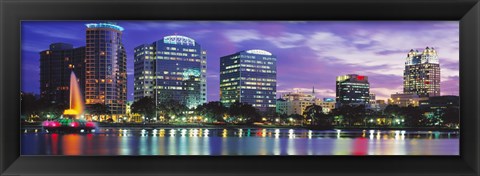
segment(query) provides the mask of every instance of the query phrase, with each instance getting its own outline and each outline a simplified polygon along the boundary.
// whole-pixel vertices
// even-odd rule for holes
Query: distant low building
[[[420,97],[416,94],[408,93],[395,93],[397,94],[392,94],[390,99],[388,99],[388,104],[394,105],[398,105],[400,107],[406,107],[411,106],[418,107],[421,100],[426,100],[429,98],[425,97]]]
[[[320,106],[322,107],[322,111],[326,114],[331,112],[331,110],[335,109],[335,106],[336,102],[334,98],[324,98],[322,99],[316,99],[315,104]]]
[[[311,93],[295,92],[291,92],[284,95],[279,99],[277,99],[276,107],[276,112],[280,114],[284,114],[288,115],[297,114],[302,115],[307,107],[315,104],[316,105],[321,106],[324,113],[328,113],[335,108],[335,98],[326,98],[320,99],[315,97],[315,93],[313,89]]]
[[[277,107],[277,112],[287,114],[287,115],[296,114],[302,115],[306,107],[307,107],[315,103],[315,99],[314,92],[311,94],[304,93],[300,92],[291,92],[282,96],[281,100],[278,104],[277,102],[277,106],[279,105],[282,107],[278,108]]]
[[[420,108],[429,109],[443,109],[451,107],[458,108],[459,108],[460,101],[459,96],[447,95],[449,96],[441,96],[431,97],[426,100],[421,100],[420,103]]]

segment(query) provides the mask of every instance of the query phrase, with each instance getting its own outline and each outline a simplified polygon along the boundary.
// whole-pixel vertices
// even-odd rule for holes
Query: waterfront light
[[[289,129],[289,136],[288,134],[289,138],[295,138],[294,134],[294,130],[293,129]]]

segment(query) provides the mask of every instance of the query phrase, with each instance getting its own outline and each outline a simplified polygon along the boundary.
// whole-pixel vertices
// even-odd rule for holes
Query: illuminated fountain
[[[80,115],[83,113],[84,105],[81,94],[79,85],[77,81],[77,79],[73,71],[71,72],[70,81],[70,94],[69,109],[66,109],[63,114],[65,118],[66,117],[72,119],[79,119]]]
[[[42,126],[49,132],[93,132],[97,125],[93,122],[82,119],[82,116],[84,108],[84,104],[81,93],[80,88],[75,75],[72,70],[70,78],[70,85],[69,92],[70,90],[69,103],[69,109],[64,110],[63,116],[64,118],[53,120],[48,120],[43,122]]]

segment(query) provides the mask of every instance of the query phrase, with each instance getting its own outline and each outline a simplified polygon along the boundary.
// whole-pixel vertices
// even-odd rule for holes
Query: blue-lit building
[[[194,108],[199,105],[207,102],[206,93],[207,89],[206,76],[206,51],[202,49],[201,45],[194,40],[188,37],[177,35],[171,35],[150,44],[145,44],[138,46],[134,49],[134,75],[135,79],[134,84],[134,99],[138,100],[144,97],[151,97],[155,99],[157,104],[173,100],[180,102],[190,108]]]
[[[229,106],[233,103],[237,102],[250,104],[262,112],[274,112],[276,105],[276,56],[267,51],[261,50],[247,50],[245,51],[241,51],[230,55],[224,56],[220,58],[220,100],[224,105]]]
[[[336,81],[336,107],[340,107],[344,105],[349,105],[353,106],[364,105],[368,107],[370,99],[370,87],[367,76],[360,75],[354,74],[349,74],[347,75],[337,76]]]
[[[91,23],[86,25],[85,69],[85,102],[87,106],[95,104],[104,104],[112,115],[112,119],[115,120],[125,115],[126,111],[127,80],[126,65],[126,52],[122,42],[122,36],[123,28],[113,23]]]

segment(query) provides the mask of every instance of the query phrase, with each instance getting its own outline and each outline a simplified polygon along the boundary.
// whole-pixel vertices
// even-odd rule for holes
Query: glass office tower
[[[233,103],[237,102],[250,104],[262,112],[274,112],[276,105],[276,64],[277,58],[270,52],[262,50],[247,50],[228,55],[220,58],[220,100],[224,105],[229,106]]]
[[[349,74],[347,75],[337,76],[336,81],[336,97],[337,107],[340,107],[344,105],[349,105],[354,106],[363,105],[368,106],[370,99],[370,87],[367,76],[360,75],[354,74]]]
[[[86,24],[86,57],[85,61],[86,67],[86,80],[85,101],[87,106],[94,104],[105,104],[112,115],[112,119],[116,120],[120,116],[125,114],[126,94],[127,93],[126,86],[127,82],[126,67],[126,52],[122,42],[122,34],[123,28],[113,23],[93,23],[89,24]]]
[[[134,95],[135,101],[148,96],[156,99],[156,103],[163,103],[172,100],[180,102],[190,108],[194,108],[207,102],[206,93],[207,90],[206,85],[206,51],[202,50],[201,45],[189,37],[177,35],[166,36],[161,40],[149,44],[145,44],[138,46],[134,49],[135,54],[134,65],[134,75],[135,79],[134,86]]]

